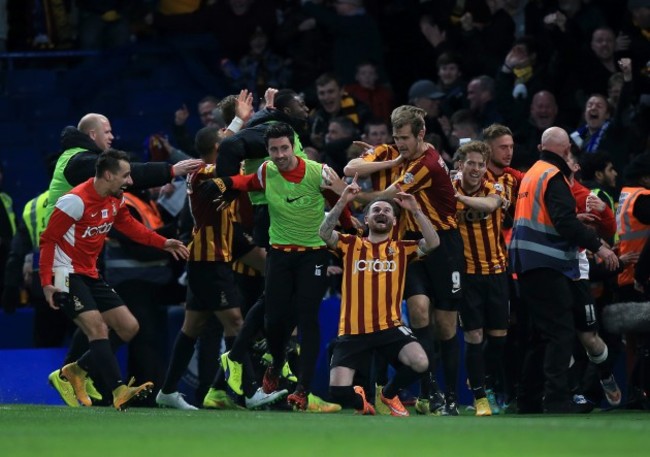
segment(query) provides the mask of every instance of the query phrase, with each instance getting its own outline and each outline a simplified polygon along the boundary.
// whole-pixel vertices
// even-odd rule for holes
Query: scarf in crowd
[[[590,136],[586,147],[582,147],[582,143],[578,145],[581,149],[589,153],[592,153],[597,151],[603,136],[610,125],[610,121],[608,119],[599,129]],[[578,128],[576,132],[581,139],[585,139],[588,133],[588,129],[587,125],[585,125],[579,128]],[[571,135],[572,138],[575,139],[575,135]]]

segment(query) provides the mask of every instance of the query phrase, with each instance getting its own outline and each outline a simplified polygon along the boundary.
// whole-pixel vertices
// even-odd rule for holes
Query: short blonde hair
[[[407,125],[410,125],[413,135],[417,135],[421,131],[425,129],[425,125],[424,118],[426,113],[423,109],[410,105],[403,105],[394,109],[391,114],[391,122],[394,130],[400,129]]]

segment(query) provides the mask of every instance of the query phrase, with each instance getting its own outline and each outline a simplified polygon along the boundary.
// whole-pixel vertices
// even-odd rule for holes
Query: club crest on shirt
[[[496,191],[503,192],[504,190],[504,188],[501,183],[494,183],[494,185],[493,185]]]
[[[101,212],[101,215],[103,219],[106,218],[108,218],[108,211],[107,209],[103,209]]]
[[[404,176],[403,180],[405,184],[410,184],[414,182],[414,177],[412,173],[408,172],[404,174]]]
[[[387,252],[388,255],[390,256],[394,255],[394,249],[392,247],[388,247]]]
[[[113,216],[116,216],[117,214],[117,209],[114,202],[112,204]]]

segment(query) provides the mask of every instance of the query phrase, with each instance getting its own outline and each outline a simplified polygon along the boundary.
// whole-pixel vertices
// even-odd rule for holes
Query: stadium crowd
[[[135,404],[192,410],[273,408],[328,413],[351,407],[359,413],[408,416],[410,404],[418,414],[458,416],[459,366],[464,362],[476,416],[506,413],[589,413],[598,405],[647,409],[650,386],[650,327],[644,318],[650,277],[650,32],[650,1],[525,0],[364,2],[359,0],[272,2],[235,0],[212,2],[160,2],[153,16],[161,33],[184,33],[189,23],[210,30],[209,19],[224,26],[216,34],[225,56],[214,71],[234,94],[221,99],[208,94],[197,105],[203,127],[193,136],[185,124],[191,113],[185,106],[170,114],[172,136],[151,135],[147,164],[115,148],[108,116],[91,112],[64,130],[49,188],[14,215],[9,195],[0,194],[4,275],[1,303],[6,313],[21,305],[21,290],[29,291],[39,346],[59,346],[76,323],[68,353],[48,379],[69,407],[112,404],[117,410]],[[320,341],[318,310],[326,293],[341,296],[338,336],[328,346],[331,364],[328,399],[311,392]],[[161,301],[183,300],[186,312],[169,361],[160,355]],[[194,405],[178,393],[178,384],[196,350],[199,355],[199,385]],[[113,27],[125,18],[118,2],[102,2],[109,10],[81,9]],[[122,344],[129,344],[128,373],[140,383],[125,382],[113,355]],[[614,365],[625,358],[625,396],[614,377]],[[415,398],[407,388],[416,381],[420,385]]]

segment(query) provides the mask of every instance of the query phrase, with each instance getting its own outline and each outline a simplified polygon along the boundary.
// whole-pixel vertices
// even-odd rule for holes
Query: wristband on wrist
[[[240,118],[236,116],[234,118],[229,125],[227,129],[235,133],[239,132],[243,126],[244,122],[241,118]]]

